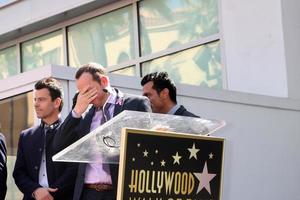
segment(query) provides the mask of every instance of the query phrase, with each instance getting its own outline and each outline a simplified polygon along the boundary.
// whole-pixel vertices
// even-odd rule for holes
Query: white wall
[[[253,0],[249,1],[233,0],[221,0],[221,29],[223,32],[225,55],[225,66],[227,71],[228,83],[228,89],[236,91],[282,97],[288,97],[287,77],[286,72],[284,45],[281,14],[281,4],[280,0]]]
[[[299,133],[300,127],[300,112],[296,111],[270,108],[232,103],[204,101],[200,99],[190,106],[196,105],[200,108],[202,116],[207,116],[217,119],[226,119],[227,125],[224,129],[217,132],[213,135],[226,138],[225,151],[225,161],[223,189],[223,200],[237,200],[270,199],[274,200],[291,199],[300,199],[300,193],[298,185],[300,176],[299,170],[300,158],[298,151],[300,143],[300,137]]]
[[[0,9],[0,19],[2,19],[0,23],[0,35],[2,34],[22,27],[49,17],[63,12],[79,6],[94,1],[92,0],[50,0],[52,1],[44,0],[21,0],[21,1],[3,8],[4,9]]]

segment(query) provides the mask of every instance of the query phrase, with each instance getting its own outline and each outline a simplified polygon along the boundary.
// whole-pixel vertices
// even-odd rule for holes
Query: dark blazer
[[[56,150],[59,151],[68,146],[80,138],[84,136],[90,132],[90,126],[95,112],[95,108],[93,106],[83,118],[74,118],[71,112],[65,120],[59,129],[58,133],[55,137],[55,143],[54,143],[57,148]],[[149,101],[146,97],[123,94],[117,90],[117,98],[121,98],[121,104],[115,104],[113,117],[117,115],[124,110],[131,110],[138,111],[151,112],[151,109]],[[79,166],[74,193],[74,200],[79,200],[84,186],[84,182],[85,174],[86,164],[82,163]],[[118,174],[118,170],[119,164],[110,164],[109,167],[111,175],[112,181],[113,186],[116,192],[117,188]]]
[[[176,115],[184,116],[195,117],[200,117],[188,111],[187,110],[183,105],[181,105],[178,110],[173,114]]]
[[[4,200],[6,195],[7,187],[6,183],[7,177],[7,167],[6,163],[7,161],[6,152],[7,154],[6,149],[5,140],[4,136],[0,133],[0,200]]]
[[[22,132],[19,139],[18,149],[16,161],[13,173],[13,175],[16,184],[20,190],[24,195],[24,200],[33,199],[32,194],[36,188],[42,187],[39,183],[39,171],[44,145],[44,130],[41,125],[39,125],[28,129]],[[46,145],[46,162],[48,182],[50,188],[58,188],[58,191],[52,194],[55,200],[64,200],[73,198],[73,194],[75,178],[77,171],[78,164],[63,163],[53,162],[52,157],[54,154],[53,142],[53,138],[56,133],[57,129],[52,129],[47,132]]]

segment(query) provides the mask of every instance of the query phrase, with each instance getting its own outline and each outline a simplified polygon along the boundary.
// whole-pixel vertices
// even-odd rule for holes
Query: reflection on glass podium
[[[124,111],[107,122],[74,143],[52,157],[53,161],[70,162],[93,163],[97,162],[101,159],[103,163],[118,163],[119,161],[120,148],[122,128],[133,128],[149,130],[153,130],[173,132],[176,134],[184,133],[200,135],[208,135],[212,133],[225,125],[225,121],[219,120],[210,120],[206,119],[172,115],[131,111]]]

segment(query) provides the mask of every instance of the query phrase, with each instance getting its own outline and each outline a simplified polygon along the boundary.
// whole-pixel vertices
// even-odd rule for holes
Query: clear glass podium
[[[136,128],[140,129],[165,131],[177,133],[184,133],[200,135],[208,135],[219,129],[225,125],[225,121],[219,120],[210,120],[201,118],[197,118],[163,114],[139,112],[135,111],[124,111],[85,136],[52,157],[53,161],[89,163],[95,163],[100,160],[104,163],[118,163],[119,161],[120,148],[122,128]]]

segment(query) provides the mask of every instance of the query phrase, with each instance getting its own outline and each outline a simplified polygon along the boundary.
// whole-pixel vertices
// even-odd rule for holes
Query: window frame
[[[0,50],[4,49],[7,47],[15,45],[17,46],[17,57],[18,61],[17,63],[20,68],[21,74],[23,71],[21,68],[22,64],[21,51],[21,45],[22,43],[47,34],[52,32],[61,30],[63,35],[64,66],[69,66],[68,44],[68,39],[67,30],[69,26],[72,26],[77,24],[108,13],[121,8],[128,6],[132,6],[133,20],[134,54],[134,59],[110,66],[107,67],[108,72],[114,72],[131,66],[135,66],[135,76],[140,77],[142,76],[141,69],[142,63],[182,51],[202,45],[216,41],[220,41],[221,60],[222,68],[222,89],[228,89],[227,80],[225,60],[224,45],[222,33],[223,33],[221,23],[221,0],[217,0],[218,8],[218,26],[219,31],[218,33],[183,44],[176,47],[169,48],[161,51],[142,56],[140,50],[141,49],[139,28],[138,3],[143,0],[123,0],[121,1],[112,3],[99,8],[95,10],[62,22],[57,24],[23,36],[14,40],[10,41],[6,43],[0,44]]]

